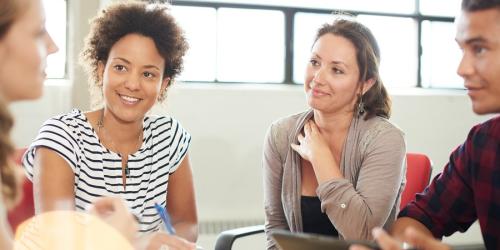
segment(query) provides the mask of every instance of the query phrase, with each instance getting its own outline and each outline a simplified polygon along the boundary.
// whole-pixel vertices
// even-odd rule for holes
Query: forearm
[[[372,238],[371,236],[370,229],[374,226],[383,226],[383,221],[377,218],[381,215],[374,213],[362,196],[359,195],[350,182],[344,179],[327,181],[320,185],[317,190],[318,197],[320,198],[322,211],[326,213],[329,218],[334,224],[337,230],[344,239],[359,239],[368,240]]]
[[[403,235],[406,229],[412,227],[410,228],[414,228],[417,231],[422,233],[428,236],[433,237],[433,236],[429,229],[424,225],[418,221],[409,217],[402,217],[397,219],[391,228],[390,232],[392,236],[393,236],[397,239],[402,241],[403,239]]]
[[[198,233],[198,227],[197,223],[193,222],[180,222],[173,225],[175,229],[178,236],[183,238],[191,242],[195,242],[197,241]]]
[[[371,178],[367,175],[363,175],[358,179],[357,188],[347,179],[333,179],[323,183],[318,186],[317,192],[322,204],[322,209],[328,216],[342,236],[346,239],[372,239],[371,230],[374,227],[383,227],[387,222],[395,219],[395,202],[401,185],[400,178],[386,174],[383,180]],[[379,175],[373,172],[374,176]]]
[[[188,153],[186,153],[177,170],[170,176],[169,181],[167,201],[167,209],[169,212],[172,220],[172,224],[176,231],[176,235],[192,242],[196,242],[198,235],[198,224],[193,178]]]
[[[3,249],[8,250],[13,249],[12,246],[12,244],[11,239],[7,238],[6,235],[2,235],[2,233],[0,233],[0,249]]]
[[[326,152],[320,153],[318,156],[311,159],[311,164],[313,167],[318,184],[320,184],[333,179],[343,179],[344,177],[340,170],[338,162],[335,159],[329,149],[325,149]]]
[[[42,184],[46,182],[35,179],[34,188],[34,196],[35,214],[57,210],[75,210],[75,197],[72,190],[62,191],[63,186],[59,190],[63,192],[58,191],[54,192],[54,188],[48,187],[50,185]]]
[[[263,153],[263,174],[264,196],[265,223],[266,243],[266,249],[277,249],[276,243],[270,238],[270,233],[277,229],[289,230],[289,227],[287,223],[283,209],[282,198],[282,192],[284,176],[283,167],[283,160],[279,152],[285,150],[282,148],[278,149],[276,143],[277,133],[286,133],[279,128],[274,127],[272,124],[266,135]],[[286,143],[286,149],[290,146]],[[283,142],[280,138],[278,141]]]
[[[346,175],[345,179],[333,179],[322,184],[318,188],[317,192],[322,202],[322,207],[343,237],[347,239],[372,239],[371,231],[372,227],[382,227],[395,220],[397,206],[396,202],[402,190],[402,179],[404,175],[404,168],[405,144],[404,139],[398,130],[388,129],[374,134],[374,138],[367,145],[361,156],[362,161],[357,171],[356,162],[352,160],[345,162]]]
[[[33,176],[33,186],[35,209],[36,214],[56,210],[75,210],[74,178],[74,174],[66,161],[51,149],[41,147],[36,150],[34,173]]]
[[[9,226],[6,220],[6,216],[2,216],[0,224],[0,249],[4,249],[8,250],[13,249],[12,246],[12,236],[10,231],[8,227],[10,227]]]
[[[35,214],[39,214],[52,211],[59,210],[76,210],[75,203],[75,199],[74,195],[57,196],[50,194],[42,189],[41,191],[35,192],[34,198],[35,210]]]
[[[290,230],[286,220],[281,202],[281,198],[276,198],[273,200],[265,199],[265,218],[266,216],[265,222],[266,244],[266,249],[277,249],[276,244],[273,239],[271,239],[270,235],[273,231],[278,230]]]
[[[265,215],[266,219],[265,222],[266,244],[266,249],[277,249],[276,244],[273,239],[271,239],[270,235],[273,231],[278,230],[290,230],[286,220],[281,201],[281,198],[278,192],[272,192],[274,195],[265,194]],[[269,186],[265,187],[266,192],[268,192]]]

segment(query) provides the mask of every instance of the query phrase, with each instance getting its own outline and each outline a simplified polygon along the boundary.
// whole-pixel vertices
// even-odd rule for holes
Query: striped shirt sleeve
[[[179,122],[172,118],[171,133],[171,137],[172,141],[170,143],[170,158],[169,160],[170,164],[170,168],[169,173],[171,174],[175,172],[184,158],[188,150],[190,143],[191,139],[191,135],[183,128]]]
[[[76,131],[71,129],[71,125],[66,123],[60,116],[47,120],[41,128],[37,137],[33,143],[29,147],[23,158],[23,164],[27,177],[32,181],[34,169],[34,161],[36,150],[39,147],[49,148],[55,152],[65,160],[74,172],[77,166],[77,160],[76,149],[78,145],[76,137]]]

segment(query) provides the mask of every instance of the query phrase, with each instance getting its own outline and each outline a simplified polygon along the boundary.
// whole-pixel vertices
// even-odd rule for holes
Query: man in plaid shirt
[[[457,231],[464,232],[478,219],[486,249],[500,249],[500,115],[472,128],[465,142],[452,152],[450,159],[443,172],[434,178],[430,185],[401,211],[391,231],[393,238],[379,228],[373,229],[373,235],[382,249],[399,249],[402,240],[419,249],[449,249],[449,247],[435,239],[450,235]],[[462,14],[457,21],[458,26],[456,40],[463,52],[462,59],[457,72],[464,80],[464,85],[472,102],[473,111],[478,114],[500,114],[500,0],[462,0]],[[350,249],[360,249],[363,247],[355,246]]]

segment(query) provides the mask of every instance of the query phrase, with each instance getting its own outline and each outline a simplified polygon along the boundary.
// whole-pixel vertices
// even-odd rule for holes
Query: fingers
[[[372,234],[374,238],[377,242],[381,249],[388,250],[397,250],[401,249],[401,243],[396,240],[386,233],[383,229],[377,227],[372,230]]]
[[[310,134],[311,130],[309,123],[309,121],[307,121],[304,125],[304,132],[305,136],[308,136]]]
[[[317,126],[313,120],[309,120],[308,122],[309,130],[310,128],[310,133],[318,133],[319,131],[318,132],[318,128]]]
[[[370,248],[364,247],[366,246],[356,245],[351,245],[349,248],[349,250],[370,250]]]
[[[308,120],[304,125],[304,135],[300,134],[298,136],[298,141],[302,144],[304,140],[304,138],[309,138],[312,133],[318,133],[318,129],[316,125],[313,120]]]
[[[182,238],[173,235],[169,235],[163,232],[158,232],[154,234],[154,235],[151,239],[151,241],[147,249],[150,250],[154,250],[161,249],[161,246],[166,245],[168,246],[170,250],[194,250],[196,249],[196,245]]]
[[[301,134],[300,133],[297,137],[298,142],[301,144],[303,144],[305,139],[305,137]]]
[[[115,212],[121,214],[126,212],[127,210],[124,203],[122,202],[124,201],[117,197],[100,197],[92,203],[92,205],[89,210],[92,213],[99,216],[106,216]]]
[[[119,198],[113,197],[100,197],[93,202],[94,208],[98,210],[115,210],[115,208],[120,206],[121,205],[121,201]]]
[[[90,213],[98,217],[107,223],[123,235],[127,240],[132,241],[133,240],[138,228],[138,224],[133,215],[128,210],[124,202],[121,198],[117,197],[101,197],[93,202],[92,205],[89,209]]]
[[[301,154],[300,145],[292,143],[291,145],[290,145],[292,149],[300,155],[302,156]]]
[[[404,239],[413,246],[424,247],[429,239],[423,235],[412,228],[407,228],[404,232]]]
[[[305,139],[305,137],[301,134],[300,133],[297,137],[297,139],[299,143],[299,144],[292,143],[291,145],[292,149],[298,153],[302,156],[302,152],[300,146],[301,145],[304,143]]]
[[[438,249],[436,250],[445,249],[450,249],[448,246],[438,241],[433,238],[418,231],[413,228],[407,228],[404,232],[404,237],[407,242],[418,249],[424,249],[422,250],[431,249]]]

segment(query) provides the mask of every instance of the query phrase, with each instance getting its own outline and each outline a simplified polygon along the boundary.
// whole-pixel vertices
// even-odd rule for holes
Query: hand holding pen
[[[172,225],[170,216],[167,211],[166,208],[156,203],[155,204],[155,208],[160,217],[161,218],[165,228],[166,232],[168,232],[168,234],[173,236],[174,235],[176,234],[175,228]],[[196,247],[191,249],[203,249],[202,247],[198,246],[197,246],[193,243],[188,242],[191,244],[193,244],[193,246]],[[185,241],[186,240],[182,239],[183,240]]]
[[[174,235],[176,234],[175,229],[172,225],[171,222],[169,214],[168,214],[166,209],[162,206],[156,203],[155,204],[155,208],[157,212],[161,218],[166,230],[170,235]]]

